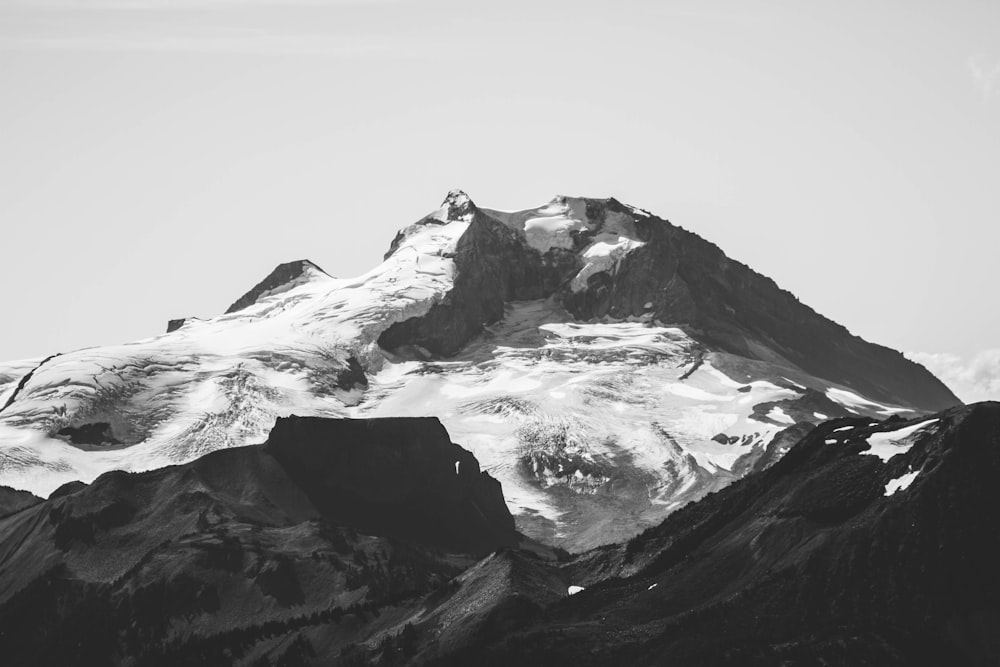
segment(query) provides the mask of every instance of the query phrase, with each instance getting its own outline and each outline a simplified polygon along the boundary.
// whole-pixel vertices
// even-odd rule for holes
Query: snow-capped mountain
[[[894,351],[864,341],[802,304],[767,278],[726,257],[715,245],[642,210],[607,200],[559,197],[538,208],[508,213],[477,207],[465,193],[452,191],[439,209],[398,233],[381,265],[357,279],[334,279],[308,260],[283,264],[217,318],[172,320],[164,335],[124,345],[90,348],[30,361],[0,364],[0,483],[44,496],[73,479],[89,481],[108,469],[145,470],[188,461],[210,451],[263,441],[277,418],[291,414],[335,417],[438,416],[456,441],[471,450],[502,486],[521,531],[578,548],[629,536],[688,502],[774,461],[814,423],[841,416],[911,416],[959,404],[958,399],[926,370]]]

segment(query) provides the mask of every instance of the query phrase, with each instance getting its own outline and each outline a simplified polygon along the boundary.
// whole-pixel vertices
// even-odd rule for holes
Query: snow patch
[[[913,436],[926,427],[939,420],[935,418],[910,426],[890,431],[874,433],[867,438],[870,448],[860,454],[877,456],[884,462],[889,461],[892,457],[909,451],[913,444],[912,440]]]
[[[585,261],[584,267],[573,278],[569,287],[574,291],[580,291],[586,289],[590,277],[601,272],[613,272],[624,256],[633,250],[644,245],[641,241],[611,233],[604,233],[597,236],[593,242],[583,251],[582,256]]]
[[[909,472],[897,478],[890,480],[886,485],[884,495],[887,497],[891,496],[898,491],[902,491],[908,488],[918,475],[920,471],[915,471]]]
[[[791,425],[795,423],[794,419],[787,414],[780,406],[776,406],[771,409],[767,415],[767,418],[780,423],[790,424]]]
[[[570,585],[567,590],[568,595],[574,595],[585,590],[585,588],[580,586],[574,585]]]
[[[849,411],[855,414],[859,414],[858,409],[863,410],[889,416],[889,415],[913,412],[913,410],[896,406],[891,406],[875,402],[865,398],[851,391],[844,389],[831,387],[826,390],[826,396],[832,400],[842,405]]]

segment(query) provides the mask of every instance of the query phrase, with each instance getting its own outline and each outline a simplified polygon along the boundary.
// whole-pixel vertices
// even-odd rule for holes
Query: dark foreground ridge
[[[570,557],[529,543],[516,535],[497,486],[433,419],[339,420],[293,418],[279,421],[265,445],[216,452],[189,464],[141,474],[108,473],[89,486],[69,485],[48,499],[0,520],[0,652],[7,664],[242,665],[776,665],[1000,665],[1000,547],[1000,402],[951,409],[926,420],[840,418],[811,430],[774,465],[686,507],[632,540]]]
[[[444,548],[478,554],[515,543],[514,519],[505,505],[500,483],[481,471],[474,454],[451,442],[443,425],[435,418],[337,419],[297,417],[278,420],[263,448],[265,453],[276,459],[321,515],[331,522],[373,534],[389,535]]]
[[[137,474],[111,471],[89,485],[67,484],[45,502],[3,491],[3,506],[23,509],[0,521],[0,654],[9,665],[223,664],[268,633],[291,632],[301,626],[347,618],[345,627],[334,632],[342,645],[357,635],[374,608],[434,590],[481,557],[518,540],[498,482],[482,472],[472,454],[451,442],[437,418],[340,420],[292,417],[279,420],[265,445],[217,451],[188,464]],[[265,645],[259,651],[282,656],[288,648]]]
[[[0,486],[0,518],[13,514],[42,501],[42,499],[35,496],[29,492],[10,488],[5,486]]]
[[[1000,578],[996,572],[1000,549],[1000,484],[1000,403],[991,402],[949,410],[912,436],[912,447],[884,461],[868,453],[871,433],[908,426],[901,419],[874,425],[868,419],[839,419],[822,424],[773,466],[687,507],[623,546],[594,550],[567,566],[584,592],[548,607],[530,622],[437,663],[458,665],[475,655],[478,665],[680,665],[703,664],[760,665],[1000,665]],[[917,473],[908,487],[894,490],[890,482]]]

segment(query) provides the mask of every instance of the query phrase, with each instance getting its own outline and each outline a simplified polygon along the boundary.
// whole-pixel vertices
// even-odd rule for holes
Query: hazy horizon
[[[558,2],[487,5],[415,0],[135,0],[0,0],[0,127],[0,215],[4,231],[4,329],[0,337],[0,360],[23,358],[158,335],[170,318],[217,315],[279,263],[306,257],[338,277],[362,274],[379,263],[395,232],[435,208],[450,188],[462,188],[482,207],[523,210],[558,196],[616,197],[699,234],[866,340],[892,347],[929,366],[965,400],[1000,396],[1000,314],[986,291],[998,282],[1000,190],[1000,6],[988,3],[795,3],[736,3]]]

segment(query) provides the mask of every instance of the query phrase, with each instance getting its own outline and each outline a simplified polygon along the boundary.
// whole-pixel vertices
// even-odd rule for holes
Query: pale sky
[[[0,0],[0,278],[3,284],[0,358],[14,359],[156,335],[173,317],[217,315],[280,262],[308,257],[337,277],[360,274],[379,262],[395,231],[435,208],[448,190],[459,186],[487,208],[516,209],[539,205],[556,195],[613,196],[701,234],[856,334],[914,355],[946,378],[963,398],[1000,397],[1000,313],[994,294],[1000,280],[1000,10],[999,2],[654,2],[383,0]]]

